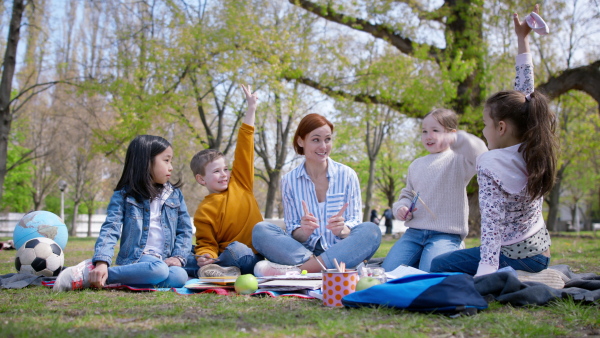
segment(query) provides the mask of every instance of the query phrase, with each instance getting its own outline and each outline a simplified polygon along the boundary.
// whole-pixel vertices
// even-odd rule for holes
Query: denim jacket
[[[148,239],[150,220],[150,199],[139,202],[132,196],[125,197],[125,189],[114,192],[109,204],[107,212],[107,217],[101,228],[95,247],[93,262],[102,261],[107,262],[110,266],[114,252],[114,248],[117,242],[121,238],[119,251],[116,261],[116,265],[125,265],[135,263],[140,259]],[[164,258],[175,257],[180,258],[184,267],[186,262],[185,258],[188,254],[191,246],[192,228],[191,222],[183,196],[179,189],[173,189],[173,191],[162,206],[161,211],[161,223],[164,235]]]

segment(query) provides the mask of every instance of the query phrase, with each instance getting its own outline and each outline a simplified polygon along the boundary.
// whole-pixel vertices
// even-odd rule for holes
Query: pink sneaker
[[[69,267],[63,270],[58,276],[55,282],[53,287],[53,291],[57,292],[74,290],[78,290],[90,287],[89,278],[89,272],[95,268],[95,266],[90,258],[80,263],[75,266]]]
[[[254,275],[257,277],[284,275],[291,273],[296,273],[298,274],[302,272],[298,267],[294,266],[278,264],[267,260],[262,260],[257,263],[254,268]]]

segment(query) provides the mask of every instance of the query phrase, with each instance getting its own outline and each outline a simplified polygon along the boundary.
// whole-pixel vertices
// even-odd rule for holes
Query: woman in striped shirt
[[[331,159],[333,124],[320,114],[309,114],[302,119],[296,131],[293,142],[296,153],[305,156],[305,161],[282,178],[282,197],[286,228],[286,232],[278,226],[267,222],[259,222],[253,229],[253,247],[269,261],[258,262],[253,272],[257,276],[279,275],[291,271],[299,271],[318,272],[322,270],[322,265],[328,268],[335,268],[334,259],[340,262],[344,262],[347,267],[354,267],[374,254],[381,242],[381,232],[378,226],[370,222],[362,222],[362,201],[358,177],[353,169]]]

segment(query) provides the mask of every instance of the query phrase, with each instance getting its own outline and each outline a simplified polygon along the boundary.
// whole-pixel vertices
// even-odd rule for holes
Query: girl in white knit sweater
[[[468,205],[466,186],[475,174],[476,157],[487,150],[484,142],[476,136],[458,130],[458,117],[454,111],[447,109],[435,109],[426,115],[422,122],[422,143],[431,154],[417,159],[409,166],[406,185],[393,207],[394,216],[398,219],[405,221],[405,225],[409,228],[392,248],[381,266],[388,272],[402,265],[408,265],[428,272],[432,259],[441,254],[459,249],[461,243],[468,231]],[[415,209],[409,210],[416,193],[420,196]],[[424,202],[430,210],[420,206]]]
[[[529,50],[528,35],[531,29],[525,22],[520,21],[518,15],[514,14],[515,31],[518,38],[517,73],[515,81],[515,90],[498,92],[486,101],[483,116],[485,126],[483,133],[491,150],[478,158],[477,163],[481,216],[481,246],[453,252],[438,257],[432,262],[431,271],[462,272],[478,276],[489,274],[507,266],[529,273],[539,272],[547,268],[550,260],[549,248],[551,241],[542,216],[543,197],[554,185],[557,162],[557,142],[555,132],[556,116],[550,111],[545,97],[534,90],[532,58]],[[536,13],[540,10],[536,4]]]

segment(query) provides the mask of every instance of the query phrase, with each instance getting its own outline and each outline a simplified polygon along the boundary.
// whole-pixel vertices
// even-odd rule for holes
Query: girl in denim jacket
[[[135,138],[128,147],[123,172],[108,207],[106,220],[103,224],[95,246],[94,257],[62,271],[54,284],[53,291],[66,291],[92,287],[101,288],[107,285],[121,284],[130,285],[155,285],[161,287],[182,287],[187,280],[187,273],[183,268],[187,251],[191,245],[192,227],[183,196],[180,190],[180,181],[172,185],[169,181],[172,169],[173,149],[167,140],[159,136],[141,135]],[[120,237],[120,248],[116,261],[117,266],[111,266],[115,246]]]

